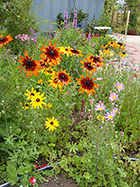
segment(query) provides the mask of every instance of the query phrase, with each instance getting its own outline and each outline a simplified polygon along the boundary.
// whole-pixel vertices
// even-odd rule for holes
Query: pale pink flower
[[[93,100],[90,100],[90,103],[93,103]]]
[[[110,114],[108,111],[105,115],[105,117],[107,120],[111,120],[111,122],[116,114],[115,112],[111,111]]]
[[[111,111],[115,113],[119,112],[119,109],[118,108],[115,108]]]
[[[95,44],[95,43],[93,43],[92,45],[94,48]]]
[[[101,103],[95,105],[95,110],[98,111],[105,110],[106,107],[105,107],[103,103],[99,104]]]
[[[123,83],[116,82],[118,83],[115,85],[118,89],[120,91],[124,89],[125,88],[123,84]]]
[[[112,101],[117,100],[119,95],[118,95],[114,92],[110,94],[109,100]]]
[[[99,78],[96,79],[98,80],[102,80],[104,78],[101,77]]]
[[[123,135],[121,136],[124,136],[124,134],[122,130],[119,132]]]
[[[129,79],[129,81],[132,81],[132,79]]]

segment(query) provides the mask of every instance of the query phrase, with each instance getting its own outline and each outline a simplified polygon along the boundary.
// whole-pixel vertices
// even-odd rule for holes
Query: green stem
[[[4,114],[6,126],[7,134],[9,135],[8,131],[7,122],[6,116],[6,112],[3,102],[2,105],[4,110]]]

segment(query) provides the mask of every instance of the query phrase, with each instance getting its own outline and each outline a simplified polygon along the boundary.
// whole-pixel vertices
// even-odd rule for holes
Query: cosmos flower
[[[117,113],[119,112],[119,109],[118,108],[114,108],[112,111],[112,112]]]
[[[33,108],[40,108],[38,107],[42,108],[43,103],[45,106],[46,104],[43,100],[47,98],[45,96],[43,99],[44,93],[40,95],[40,93],[36,93],[36,95],[35,96],[31,98],[31,104]]]
[[[45,58],[52,60],[54,63],[58,63],[56,62],[61,60],[59,59],[63,58],[59,55],[64,53],[63,52],[58,50],[60,50],[60,48],[54,48],[56,47],[56,43],[55,42],[53,46],[51,46],[51,41],[49,41],[49,47],[46,46],[46,45],[39,49],[39,50],[44,52],[45,53],[41,53],[40,56],[41,58],[45,56]]]
[[[113,120],[113,119],[116,114],[116,113],[112,111],[109,113],[108,111],[105,115],[105,118],[108,120]]]
[[[123,84],[123,83],[116,82],[118,83],[115,85],[118,89],[120,91],[124,89],[125,88]]]
[[[106,107],[105,107],[103,103],[99,103],[95,105],[95,110],[98,111],[105,110]]]
[[[2,49],[3,45],[7,45],[10,41],[15,40],[9,35],[5,37],[2,36],[4,35],[0,35],[0,45]]]
[[[57,119],[54,119],[54,117],[50,118],[45,118],[48,120],[46,121],[45,122],[45,126],[46,130],[48,127],[50,132],[52,130],[53,131],[57,129],[55,128],[59,126],[59,123]]]
[[[28,78],[31,74],[31,78],[33,73],[34,76],[38,76],[39,74],[39,73],[38,69],[42,69],[42,67],[40,65],[38,60],[32,60],[33,56],[29,58],[28,55],[27,51],[25,50],[24,56],[26,57],[19,56],[21,60],[18,60],[18,62],[22,63],[22,65],[16,68],[23,68],[19,71],[22,71],[24,66],[25,68],[26,75]]]
[[[112,101],[117,100],[119,95],[118,95],[114,92],[110,94],[109,100]]]
[[[88,73],[86,77],[82,76],[84,75],[78,75],[83,79],[75,79],[80,82],[75,83],[82,86],[80,88],[78,91],[81,91],[81,95],[84,91],[89,95],[89,94],[93,95],[93,93],[92,93],[93,91],[95,95],[96,94],[96,90],[95,92],[94,88],[99,88],[99,86],[92,81],[96,80],[96,78],[92,79],[91,80],[91,76],[92,75],[88,76]]]

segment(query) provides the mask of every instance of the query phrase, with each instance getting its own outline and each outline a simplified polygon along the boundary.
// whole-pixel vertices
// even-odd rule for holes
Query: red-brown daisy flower
[[[83,71],[87,70],[87,71],[95,73],[97,70],[97,68],[95,67],[93,62],[92,61],[88,61],[84,60],[85,61],[80,60],[80,62],[85,66],[81,66],[81,68],[84,68]]]
[[[40,56],[41,58],[45,56],[45,58],[46,58],[52,61],[57,63],[58,64],[57,60],[58,61],[60,61],[60,58],[63,58],[59,55],[64,53],[60,51],[59,52],[60,48],[53,49],[56,47],[56,42],[52,47],[51,45],[51,41],[49,41],[49,47],[45,46],[41,46],[43,47],[38,50],[40,50],[44,52],[45,53],[41,53]]]
[[[18,56],[22,59],[17,61],[23,64],[22,65],[16,68],[22,68],[20,71],[22,71],[22,70],[24,66],[25,68],[25,72],[27,72],[27,77],[29,77],[31,73],[31,78],[33,73],[34,76],[38,76],[39,74],[39,73],[38,69],[42,69],[42,67],[40,65],[38,60],[32,60],[33,56],[29,58],[28,55],[27,51],[25,49],[25,55],[24,53],[25,58],[21,56]]]
[[[80,82],[75,83],[82,86],[80,88],[78,91],[81,91],[81,95],[84,91],[89,95],[89,94],[93,95],[93,93],[92,93],[93,91],[95,95],[96,93],[96,91],[92,88],[96,87],[94,88],[99,88],[99,86],[92,81],[96,80],[96,78],[92,79],[91,78],[91,74],[88,78],[88,73],[86,77],[86,78],[82,75],[78,75],[83,79],[75,79]]]
[[[66,70],[63,71],[61,68],[61,72],[57,69],[58,72],[55,72],[56,75],[62,86],[66,85],[67,87],[68,83],[70,85],[69,81],[73,82],[72,81],[72,80],[69,79],[73,77],[67,76],[71,73],[66,74]]]
[[[0,35],[0,44],[2,49],[3,45],[7,45],[10,41],[15,40],[9,35],[4,38],[3,39],[3,35]]]
[[[82,53],[81,55],[82,51],[80,50],[74,49],[70,49],[71,54],[75,56],[76,54],[79,58],[79,56],[84,56]]]
[[[97,56],[97,55],[94,56],[90,53],[91,56],[88,56],[87,60],[92,61],[93,62],[95,67],[99,67],[100,65],[100,67],[104,66],[104,63],[102,62],[103,60],[101,56]]]

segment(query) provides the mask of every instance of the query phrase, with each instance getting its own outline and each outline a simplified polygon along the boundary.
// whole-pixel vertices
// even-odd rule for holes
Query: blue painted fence
[[[69,14],[72,7],[74,9],[75,7],[75,5],[78,10],[82,9],[83,11],[84,12],[89,14],[88,21],[91,21],[93,18],[98,19],[100,18],[99,14],[101,14],[103,8],[104,2],[106,0],[51,0],[53,1],[47,0],[33,0],[33,10],[37,10],[37,13],[36,11],[37,16],[41,16],[42,18],[42,20],[47,20],[51,22],[56,22],[57,17],[58,13],[62,13],[63,17],[64,16],[64,12],[67,8],[67,10]]]

